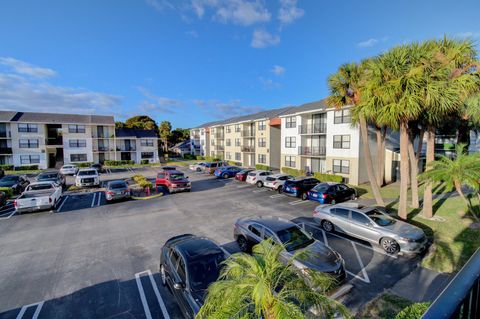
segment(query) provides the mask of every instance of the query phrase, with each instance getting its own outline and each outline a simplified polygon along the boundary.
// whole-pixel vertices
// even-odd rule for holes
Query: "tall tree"
[[[138,115],[140,116],[135,116],[130,118],[126,120],[125,125],[127,128],[144,129],[149,130],[153,130],[157,131],[158,127],[155,121],[150,117],[146,115]]]
[[[115,124],[115,128],[118,129],[125,128],[125,123],[120,121],[116,121]]]
[[[284,248],[280,245],[274,245],[269,241],[265,241],[254,247],[252,256],[242,253],[234,254],[227,259],[221,272],[219,280],[209,286],[206,300],[197,317],[201,319],[205,318],[246,319],[262,318],[269,319],[303,319],[308,317],[306,311],[311,307],[321,313],[320,318],[333,318],[333,314],[338,311],[346,318],[350,317],[345,307],[341,304],[329,298],[325,293],[333,284],[332,278],[327,275],[313,271],[309,272],[309,279],[305,278],[296,268],[293,260],[285,264],[280,261],[280,255]],[[309,281],[315,289],[311,288],[307,283]]]
[[[165,153],[168,152],[168,141],[171,134],[172,127],[170,122],[168,121],[162,121],[158,129],[159,135],[163,143],[163,149]]]
[[[190,131],[187,129],[177,128],[173,130],[172,129],[171,134],[169,139],[169,143],[172,145],[188,140],[190,137]]]
[[[329,77],[328,82],[330,91],[330,95],[327,99],[327,103],[337,108],[339,108],[351,105],[355,107],[360,104],[362,86],[364,85],[364,67],[360,64],[351,63],[340,66],[337,72]],[[369,180],[375,199],[378,205],[383,206],[385,205],[381,195],[376,175],[373,168],[373,163],[370,148],[367,122],[363,112],[358,112],[358,123],[360,128],[363,150],[365,155],[366,167]]]

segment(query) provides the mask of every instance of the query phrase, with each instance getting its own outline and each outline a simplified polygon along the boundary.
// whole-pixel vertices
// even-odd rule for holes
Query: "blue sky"
[[[266,109],[305,103],[321,99],[328,94],[326,79],[341,64],[377,54],[397,44],[447,35],[480,39],[478,16],[480,1],[408,0],[397,1],[369,0],[322,1],[318,0],[94,0],[71,1],[58,0],[5,0],[0,3],[0,109],[47,112],[112,114],[121,120],[136,114],[148,114],[158,121],[169,120],[174,127],[192,127],[204,122]]]

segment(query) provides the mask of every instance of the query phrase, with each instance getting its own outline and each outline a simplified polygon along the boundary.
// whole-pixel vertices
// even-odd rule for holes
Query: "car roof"
[[[180,240],[173,244],[176,248],[188,261],[192,261],[199,258],[203,256],[215,254],[224,253],[224,251],[214,242],[210,238],[201,237],[193,235]]]
[[[127,183],[123,180],[111,180],[113,181],[108,181],[107,185],[116,184],[121,184],[119,183],[125,184]]]
[[[316,186],[321,185],[325,185],[332,186],[342,184],[344,183],[330,182],[322,182],[320,183]]]
[[[178,170],[165,170],[161,172],[165,173],[166,171],[166,173],[173,174],[181,174],[183,175],[184,173]]]
[[[272,177],[277,178],[285,176],[289,176],[289,174],[282,173],[278,173],[276,174],[271,175],[268,177]]]
[[[96,172],[96,169],[92,168],[80,168],[79,171],[90,171],[95,170]]]
[[[258,216],[260,217],[255,217],[247,219],[243,221],[256,223],[266,227],[275,232],[281,230],[289,228],[293,226],[296,226],[296,224],[286,219],[274,216]]]
[[[50,174],[58,174],[58,171],[42,171],[44,172],[40,172],[39,175]]]

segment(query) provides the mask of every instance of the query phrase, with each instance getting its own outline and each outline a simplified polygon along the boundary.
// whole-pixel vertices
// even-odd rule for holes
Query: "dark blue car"
[[[226,178],[235,177],[236,174],[242,170],[242,168],[235,166],[223,166],[225,167],[221,167],[215,170],[214,175],[219,178]]]
[[[356,194],[356,190],[347,186],[347,185],[340,183],[320,183],[313,188],[307,192],[308,198],[310,200],[316,201],[322,204],[334,204],[345,201],[350,200],[355,200],[357,196]]]
[[[315,186],[320,182],[318,179],[309,177],[297,177],[294,179],[285,181],[282,191],[285,195],[297,197],[303,200],[307,200],[307,192]]]

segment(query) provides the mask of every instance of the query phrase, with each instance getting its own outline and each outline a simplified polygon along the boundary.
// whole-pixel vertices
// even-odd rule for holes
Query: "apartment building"
[[[10,164],[15,166],[30,165],[37,165],[41,168],[57,168],[64,164],[89,162],[102,163],[106,160],[115,160],[124,157],[121,151],[117,149],[117,142],[121,148],[125,138],[116,139],[114,116],[66,114],[6,111],[0,111],[0,164]],[[142,151],[149,152],[154,151],[153,160],[158,161],[157,139],[155,134],[154,142],[154,146],[141,146],[139,149],[140,155],[132,157],[139,163]],[[140,140],[144,137],[134,137]]]
[[[219,121],[206,123],[200,126],[190,129],[191,150],[191,154],[201,156],[206,156],[210,155],[210,126],[219,122]]]
[[[150,163],[159,163],[158,146],[158,138],[155,130],[145,130],[126,128],[116,129],[115,138],[117,160],[132,160],[136,163],[141,163],[147,161]]]

